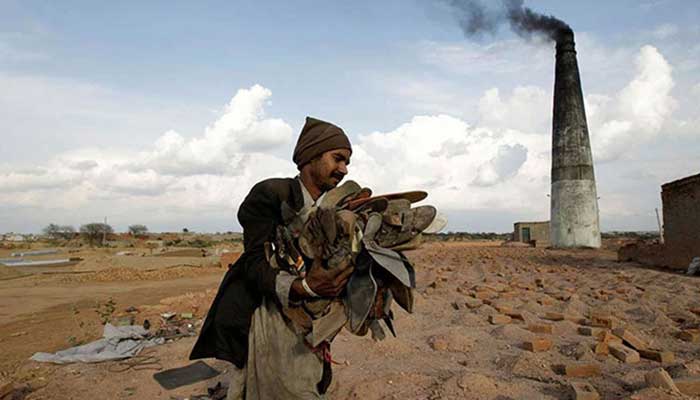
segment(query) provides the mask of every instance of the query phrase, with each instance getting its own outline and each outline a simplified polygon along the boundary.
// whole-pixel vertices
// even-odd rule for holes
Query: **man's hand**
[[[328,270],[323,267],[321,259],[315,259],[305,278],[308,285],[312,291],[322,297],[335,297],[339,295],[345,287],[350,276],[354,269],[353,267],[339,268]],[[311,297],[304,289],[301,283],[301,279],[299,279],[292,284],[292,294],[297,298],[307,298]]]

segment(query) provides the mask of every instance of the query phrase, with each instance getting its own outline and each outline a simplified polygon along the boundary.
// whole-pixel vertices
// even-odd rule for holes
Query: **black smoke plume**
[[[524,6],[524,0],[500,0],[498,8],[488,8],[481,0],[443,0],[456,11],[456,16],[465,36],[473,36],[485,33],[494,33],[501,24],[507,23],[514,32],[520,36],[529,39],[535,36],[542,36],[557,42],[563,32],[571,32],[569,25],[554,16],[541,14],[536,12],[529,8]]]

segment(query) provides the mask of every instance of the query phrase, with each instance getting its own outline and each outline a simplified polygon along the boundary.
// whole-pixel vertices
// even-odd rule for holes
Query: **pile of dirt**
[[[106,282],[123,281],[158,281],[199,276],[203,274],[216,273],[221,273],[221,269],[217,268],[182,266],[177,266],[169,268],[144,270],[130,268],[110,268],[100,271],[76,275],[68,275],[61,278],[60,283]]]

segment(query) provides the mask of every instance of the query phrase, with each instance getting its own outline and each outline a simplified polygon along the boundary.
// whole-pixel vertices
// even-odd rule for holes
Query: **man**
[[[330,270],[323,268],[318,261],[314,261],[304,279],[271,266],[267,260],[265,247],[274,241],[278,226],[282,224],[281,208],[284,201],[297,212],[308,210],[329,190],[337,186],[346,174],[352,151],[349,140],[342,129],[330,123],[308,117],[294,149],[293,159],[300,173],[296,178],[276,178],[264,180],[253,187],[239,208],[238,217],[244,236],[244,252],[235,264],[231,265],[223,279],[189,359],[214,357],[232,362],[236,367],[231,376],[228,399],[321,399],[330,383],[330,364],[324,352],[310,348],[288,319],[280,311],[291,303],[314,297],[336,297],[342,292],[353,268]]]

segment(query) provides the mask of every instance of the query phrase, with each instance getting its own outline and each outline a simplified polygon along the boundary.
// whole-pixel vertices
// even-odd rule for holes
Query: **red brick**
[[[678,335],[679,338],[685,341],[692,342],[696,342],[700,341],[700,329],[688,329],[680,332]]]
[[[609,353],[609,347],[607,343],[603,342],[600,342],[595,345],[594,351],[596,355],[608,355]]]
[[[624,328],[614,329],[613,332],[614,334],[622,339],[626,343],[631,347],[637,350],[648,348],[648,344],[634,334],[628,329]]]
[[[465,304],[468,308],[472,309],[477,308],[483,305],[483,303],[481,300],[473,298],[467,297],[465,300]]]
[[[572,396],[573,400],[599,400],[600,396],[596,390],[591,384],[584,382],[570,382],[572,392],[573,392]]]
[[[669,351],[664,351],[656,349],[639,349],[638,351],[641,357],[647,359],[657,361],[664,364],[671,363],[675,361],[674,353]]]
[[[617,343],[609,343],[608,345],[611,354],[617,358],[625,363],[636,363],[640,361],[640,356],[638,352],[621,344]]]
[[[585,377],[598,376],[601,372],[600,367],[596,364],[569,364],[564,367],[564,372],[566,376],[571,377]]]
[[[595,328],[586,326],[582,326],[578,328],[579,335],[580,334],[585,336],[589,336],[598,337],[606,331],[605,329],[599,328]]]
[[[525,349],[534,352],[539,352],[548,351],[552,346],[552,341],[548,339],[544,338],[537,338],[535,339],[526,341],[524,344]]]
[[[607,344],[607,343],[611,343],[613,342],[618,343],[622,343],[622,339],[620,337],[613,335],[610,331],[606,330],[602,331],[604,332],[599,333],[597,337],[599,341],[600,341]]]
[[[549,320],[556,321],[561,321],[565,319],[565,318],[564,314],[555,312],[547,312],[544,318]]]
[[[648,372],[645,376],[645,380],[646,384],[650,387],[655,387],[671,391],[675,393],[680,393],[678,388],[675,384],[673,380],[668,373],[663,368],[659,368]]]
[[[528,329],[532,332],[537,333],[552,334],[553,330],[553,328],[551,324],[530,324],[528,325]]]

